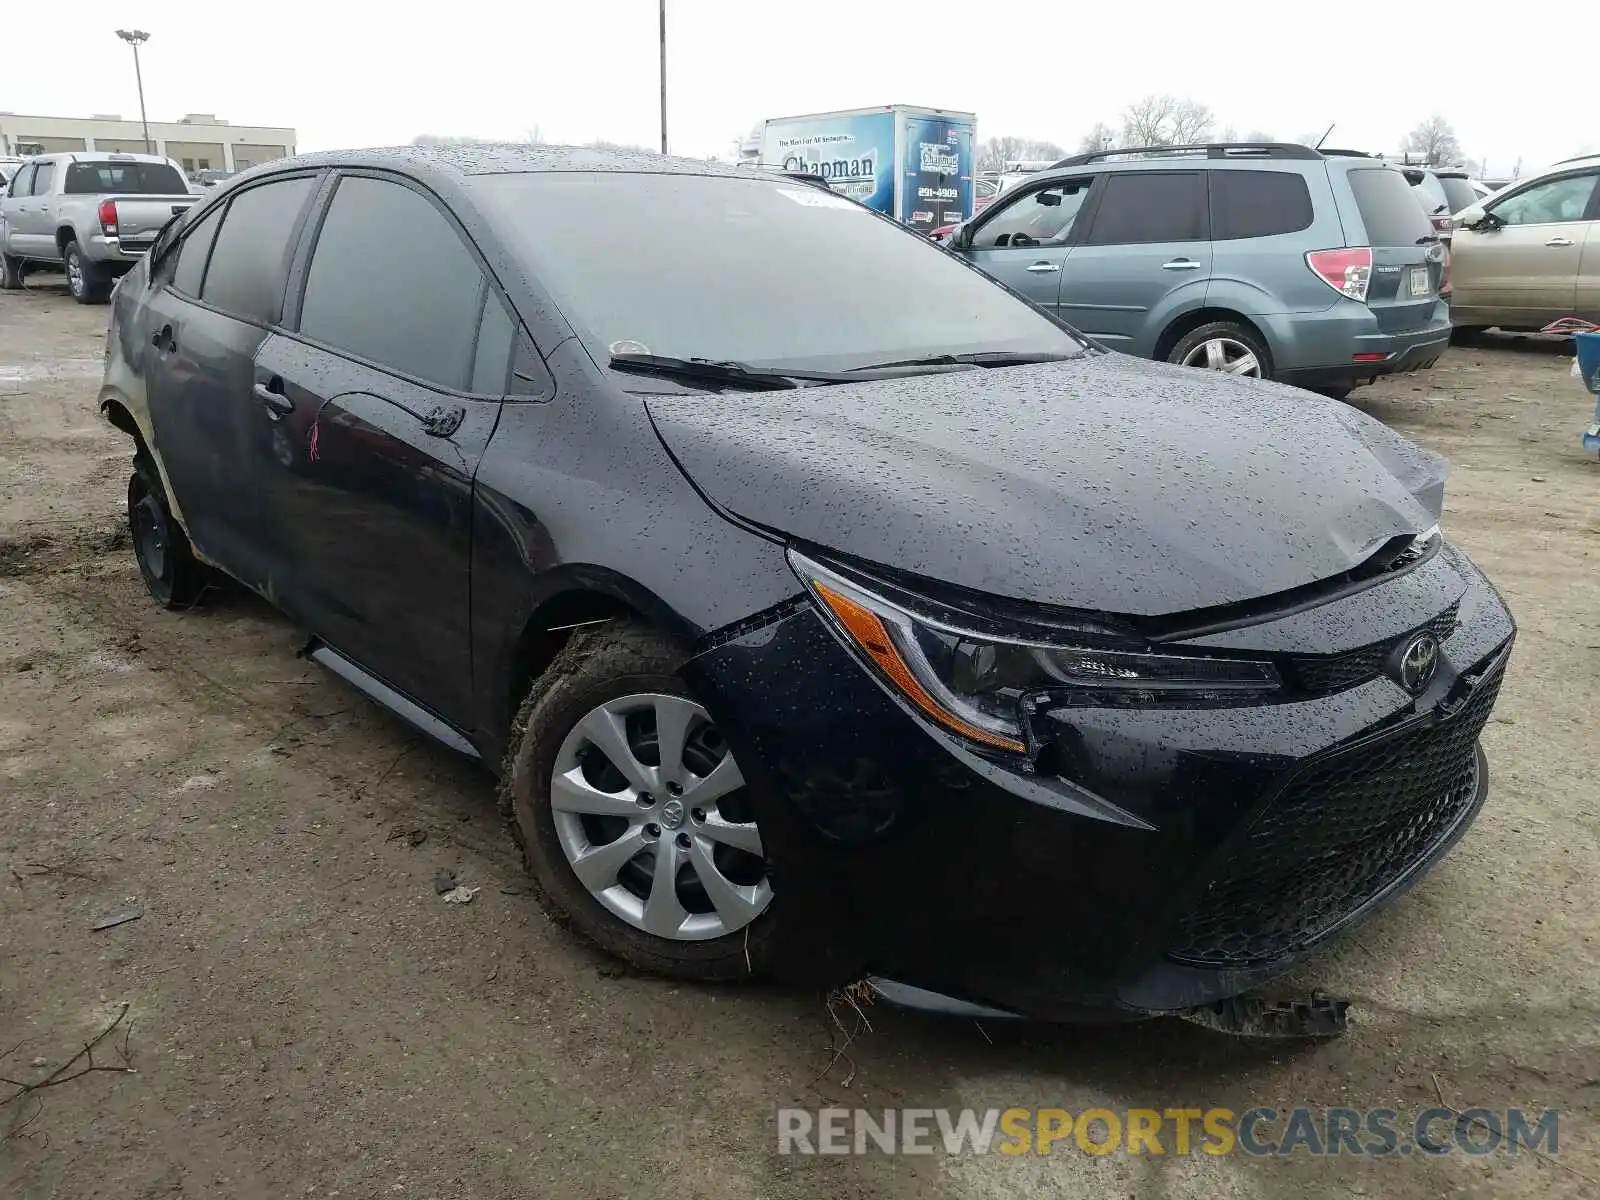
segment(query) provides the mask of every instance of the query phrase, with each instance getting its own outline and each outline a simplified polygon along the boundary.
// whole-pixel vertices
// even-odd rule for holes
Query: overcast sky
[[[763,117],[899,102],[976,112],[979,138],[1010,133],[1052,139],[1071,149],[1097,119],[1118,125],[1122,108],[1145,93],[1168,92],[1210,105],[1222,126],[1292,138],[1338,123],[1329,144],[1393,152],[1415,122],[1437,111],[1452,121],[1468,156],[1487,160],[1489,174],[1509,173],[1519,156],[1527,169],[1600,145],[1595,46],[1578,32],[1580,9],[1487,8],[1471,19],[1436,0],[1343,0],[1332,7],[1255,2],[1064,4],[1057,0],[899,0],[669,0],[669,134],[674,153],[727,155],[735,138]],[[151,32],[143,57],[147,105],[152,120],[209,111],[233,122],[293,125],[302,150],[403,143],[420,133],[522,138],[535,128],[547,142],[609,140],[653,146],[658,142],[657,0],[436,0],[428,5],[286,0],[234,5],[216,0],[72,0],[72,33],[46,53],[10,52],[0,75],[0,107],[19,113],[138,116],[132,57],[113,30],[133,25]]]

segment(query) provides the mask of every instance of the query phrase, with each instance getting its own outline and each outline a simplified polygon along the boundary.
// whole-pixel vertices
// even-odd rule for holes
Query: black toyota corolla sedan
[[[268,598],[308,631],[310,656],[450,747],[499,768],[502,809],[551,914],[636,966],[696,980],[780,974],[837,982],[872,975],[889,994],[1047,1017],[1182,1012],[1257,985],[1395,896],[1459,839],[1487,795],[1479,736],[1499,688],[1515,626],[1492,586],[1440,533],[1443,462],[1355,410],[1301,391],[1132,359],[1096,346],[933,244],[846,199],[781,175],[587,150],[443,148],[330,154],[284,160],[231,179],[173,224],[115,293],[101,405],[135,445],[128,509],[140,572],[158,602],[185,608],[222,572]]]

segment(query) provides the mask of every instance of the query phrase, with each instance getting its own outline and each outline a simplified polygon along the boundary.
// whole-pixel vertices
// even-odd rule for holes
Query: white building
[[[188,174],[201,170],[238,170],[297,153],[293,128],[233,125],[211,114],[195,113],[174,122],[151,121],[148,126],[151,151],[177,161]],[[89,118],[35,116],[0,112],[0,156],[82,151],[145,152],[145,132],[139,120],[124,120],[116,115],[100,115]]]

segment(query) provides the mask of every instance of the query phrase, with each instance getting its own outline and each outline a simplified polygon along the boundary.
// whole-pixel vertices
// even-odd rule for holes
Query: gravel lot
[[[786,990],[701,990],[630,975],[552,926],[526,895],[487,780],[296,655],[296,632],[257,599],[227,593],[182,616],[148,603],[128,547],[122,505],[131,452],[94,410],[106,309],[77,307],[48,275],[0,298],[0,1077],[32,1082],[48,1075],[128,1006],[122,1025],[95,1050],[96,1065],[133,1064],[137,1073],[96,1072],[0,1105],[0,1197],[463,1197],[673,1195],[677,1197],[1360,1196],[1600,1196],[1600,888],[1600,787],[1600,466],[1577,445],[1591,412],[1559,343],[1501,340],[1451,350],[1435,371],[1357,392],[1358,405],[1453,460],[1446,526],[1498,583],[1521,623],[1520,643],[1487,741],[1495,789],[1474,830],[1406,900],[1306,969],[1300,981],[1351,997],[1353,1026],[1345,1039],[1302,1052],[1242,1045],[1173,1021],[1106,1028],[994,1026],[871,1009],[871,1027],[833,1065],[823,998]],[[1562,1109],[1559,1163],[1530,1156],[1285,1159],[1186,1157],[779,1157],[773,1113],[778,1104],[866,1106],[1387,1106],[1415,1114],[1443,1097],[1458,1107]],[[483,891],[467,906],[440,903],[431,881],[445,867]],[[137,902],[143,919],[96,933],[96,919]]]

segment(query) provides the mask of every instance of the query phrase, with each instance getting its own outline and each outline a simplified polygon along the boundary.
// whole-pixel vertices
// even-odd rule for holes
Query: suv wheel
[[[1192,330],[1176,343],[1168,355],[1168,362],[1186,366],[1218,370],[1242,377],[1271,378],[1271,361],[1266,348],[1254,332],[1235,322],[1212,322]]]
[[[11,255],[0,254],[0,290],[17,290],[23,287],[21,260]]]
[[[773,955],[773,893],[749,794],[732,751],[676,673],[685,655],[670,638],[639,624],[616,621],[576,631],[533,690],[518,717],[502,777],[500,805],[540,899],[552,916],[642,970],[690,980],[725,981],[762,973]]]
[[[108,299],[111,289],[111,280],[103,268],[84,257],[76,240],[69,240],[63,250],[63,258],[70,293],[77,302],[87,305],[104,303]]]
[[[184,609],[192,606],[205,586],[205,571],[195,558],[185,533],[171,514],[155,463],[142,452],[136,456],[133,473],[129,480],[127,501],[129,525],[134,552],[141,574],[152,597],[166,609]]]

